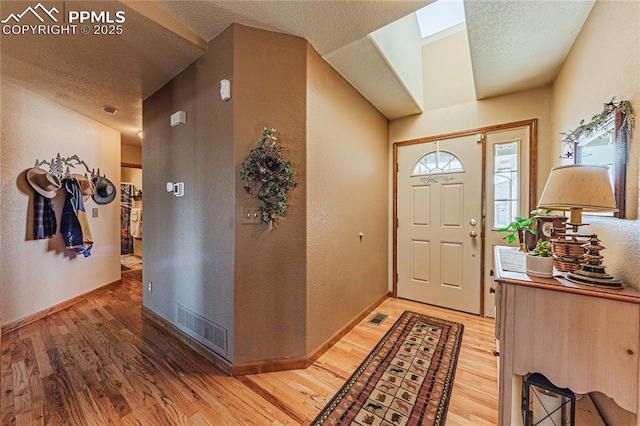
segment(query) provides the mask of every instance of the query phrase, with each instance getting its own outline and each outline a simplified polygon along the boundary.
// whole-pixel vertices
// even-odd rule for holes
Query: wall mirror
[[[573,154],[575,164],[603,165],[608,168],[617,206],[619,211],[615,213],[604,213],[599,215],[625,218],[625,194],[626,168],[628,133],[624,127],[625,113],[613,108],[607,116],[598,123],[598,129],[582,136],[574,141]]]

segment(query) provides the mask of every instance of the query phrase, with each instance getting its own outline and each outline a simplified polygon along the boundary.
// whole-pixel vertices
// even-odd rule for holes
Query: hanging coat
[[[33,223],[34,239],[47,239],[53,237],[57,230],[57,224],[52,199],[43,196],[36,191],[34,191],[34,208]]]
[[[131,236],[137,239],[142,239],[142,208],[132,208],[130,215],[130,228]]]
[[[81,253],[86,257],[90,256],[93,241],[88,221],[83,202],[83,194],[79,184],[75,178],[69,178],[65,180],[64,185],[67,195],[63,209],[61,222],[60,226],[66,248]]]

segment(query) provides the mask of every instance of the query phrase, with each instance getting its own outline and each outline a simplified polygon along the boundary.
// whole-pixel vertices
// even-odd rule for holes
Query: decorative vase
[[[523,229],[519,229],[517,232],[518,236],[519,246],[519,252],[527,253],[529,250],[526,238],[527,231]]]
[[[553,276],[553,257],[546,257],[538,256],[531,254],[527,254],[526,259],[526,273],[533,276],[540,277],[549,278]]]

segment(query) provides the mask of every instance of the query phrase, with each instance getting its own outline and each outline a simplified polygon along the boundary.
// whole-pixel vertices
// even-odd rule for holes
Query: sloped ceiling
[[[204,53],[206,43],[234,22],[303,37],[384,114],[390,119],[420,112],[421,94],[415,92],[418,86],[406,83],[394,65],[393,55],[383,51],[384,41],[369,34],[404,17],[432,1],[360,1],[228,1],[224,0],[176,1],[81,1],[43,1],[43,4],[85,10],[126,11],[126,19],[121,36],[66,35],[0,35],[2,76],[120,131],[124,143],[139,144],[136,134],[141,128],[142,101]],[[594,1],[497,1],[467,1],[465,7],[476,89],[479,97],[487,97],[551,83]],[[0,20],[34,6],[34,1],[4,1],[0,1]],[[101,112],[102,105],[116,106],[118,113],[112,116]]]
[[[465,1],[465,11],[475,86],[478,99],[502,95],[545,85],[553,82],[563,62],[593,6],[596,0],[567,1]]]
[[[320,1],[248,1],[206,0],[204,1],[157,1],[158,5],[186,24],[204,39],[211,40],[233,22],[258,28],[290,34],[307,39],[322,56],[328,53],[364,37],[368,34],[386,25],[411,13],[433,0],[411,1],[328,0]]]

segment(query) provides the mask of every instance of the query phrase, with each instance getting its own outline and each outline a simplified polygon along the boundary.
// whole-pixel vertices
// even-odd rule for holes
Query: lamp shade
[[[586,212],[617,212],[612,186],[610,182],[607,168],[603,166],[583,165],[566,165],[553,168],[549,176],[537,207],[547,209],[559,211],[569,211],[573,209],[579,209]]]

